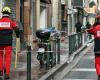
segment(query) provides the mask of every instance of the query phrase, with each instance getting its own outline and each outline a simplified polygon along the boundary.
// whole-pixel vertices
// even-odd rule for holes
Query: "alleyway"
[[[60,68],[60,69],[57,73],[50,77],[52,78],[50,79],[51,78],[47,79],[45,80],[51,80],[52,79],[53,80],[97,80],[97,77],[95,68],[95,64],[93,63],[95,63],[93,47],[94,45],[93,46],[94,43],[93,42],[91,43],[86,47],[88,48],[86,48],[79,53],[73,60],[72,62],[67,65],[64,66],[66,67]]]
[[[4,39],[7,43],[7,39],[11,38],[5,36],[9,36],[8,32],[9,33],[11,33],[14,28],[15,32],[13,35],[14,39],[13,40],[13,46],[14,50],[12,56],[10,80],[95,80],[97,79],[95,67],[94,63],[93,44],[93,38],[91,35],[91,30],[89,34],[88,29],[92,30],[92,27],[99,25],[100,13],[100,0],[0,0],[0,16],[1,20],[0,24],[1,36],[5,37],[5,38],[0,37],[2,42]],[[24,49],[19,53],[18,54],[18,61],[16,70],[15,67],[14,69],[16,55],[15,54],[18,50],[16,47],[17,42],[14,40],[19,40],[19,42],[21,46],[18,48]],[[20,39],[16,39],[15,33],[17,34],[17,29],[15,29],[18,25],[18,29],[19,27],[18,33],[20,33]],[[100,38],[100,31],[98,27],[97,32],[97,38]],[[29,52],[26,48],[26,44],[30,47],[30,51]],[[41,30],[39,31],[40,33],[38,37],[37,34],[36,34],[38,30]],[[42,66],[44,68],[40,68],[40,64],[46,64]],[[27,78],[28,71],[27,69],[28,67],[30,73]],[[41,43],[38,47],[36,45],[38,42]],[[11,17],[12,18],[6,21],[6,18],[7,16],[7,19]],[[46,45],[41,45],[44,47],[40,48],[41,44],[45,44]],[[30,56],[26,56],[29,54],[28,53],[32,55]],[[5,18],[5,20],[2,20],[2,18]],[[95,33],[94,29],[92,33]],[[41,36],[41,41],[36,38],[40,39]],[[5,5],[7,7],[4,9]],[[51,36],[50,38],[49,40],[49,36]],[[8,46],[8,42],[6,45]],[[90,45],[86,44],[90,43]],[[38,56],[37,58],[37,54],[39,54]],[[50,34],[55,33],[52,35]],[[12,41],[12,38],[11,40],[8,41]],[[4,60],[6,60],[5,57]],[[3,65],[4,66],[8,64]],[[6,34],[7,31],[8,33]],[[47,40],[45,39],[48,38]],[[64,41],[62,40],[65,39]],[[30,76],[31,73],[31,78]]]
[[[92,48],[90,48],[86,54],[86,55],[83,56],[77,65],[77,66],[74,67],[71,71],[72,72],[70,72],[63,77],[63,80],[97,80],[97,78],[95,70],[95,66],[94,62],[95,62],[93,50],[93,46]]]

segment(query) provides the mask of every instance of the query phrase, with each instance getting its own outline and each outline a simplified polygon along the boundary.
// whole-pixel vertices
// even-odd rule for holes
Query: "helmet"
[[[2,13],[5,14],[11,14],[11,8],[7,7],[5,7],[2,9]]]

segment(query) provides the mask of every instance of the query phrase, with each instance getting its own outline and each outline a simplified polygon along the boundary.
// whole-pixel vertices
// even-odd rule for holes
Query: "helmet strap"
[[[5,16],[10,16],[7,14],[3,14],[3,18]]]

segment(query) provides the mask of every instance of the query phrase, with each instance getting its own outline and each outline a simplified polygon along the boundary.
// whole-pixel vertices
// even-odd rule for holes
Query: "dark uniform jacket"
[[[82,25],[80,21],[76,23],[75,28],[76,26],[76,31],[77,33],[82,31],[81,30]]]
[[[8,16],[3,16],[0,20],[0,46],[5,45],[12,45],[12,36],[13,30],[15,30],[16,36],[19,37],[19,30],[18,30],[16,22],[13,20]]]

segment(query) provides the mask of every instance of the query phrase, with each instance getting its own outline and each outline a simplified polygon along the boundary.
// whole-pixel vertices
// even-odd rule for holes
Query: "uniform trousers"
[[[8,45],[9,46],[0,46],[0,71],[6,70],[5,71],[5,73],[9,75],[10,73],[11,59],[12,50],[12,46]]]

